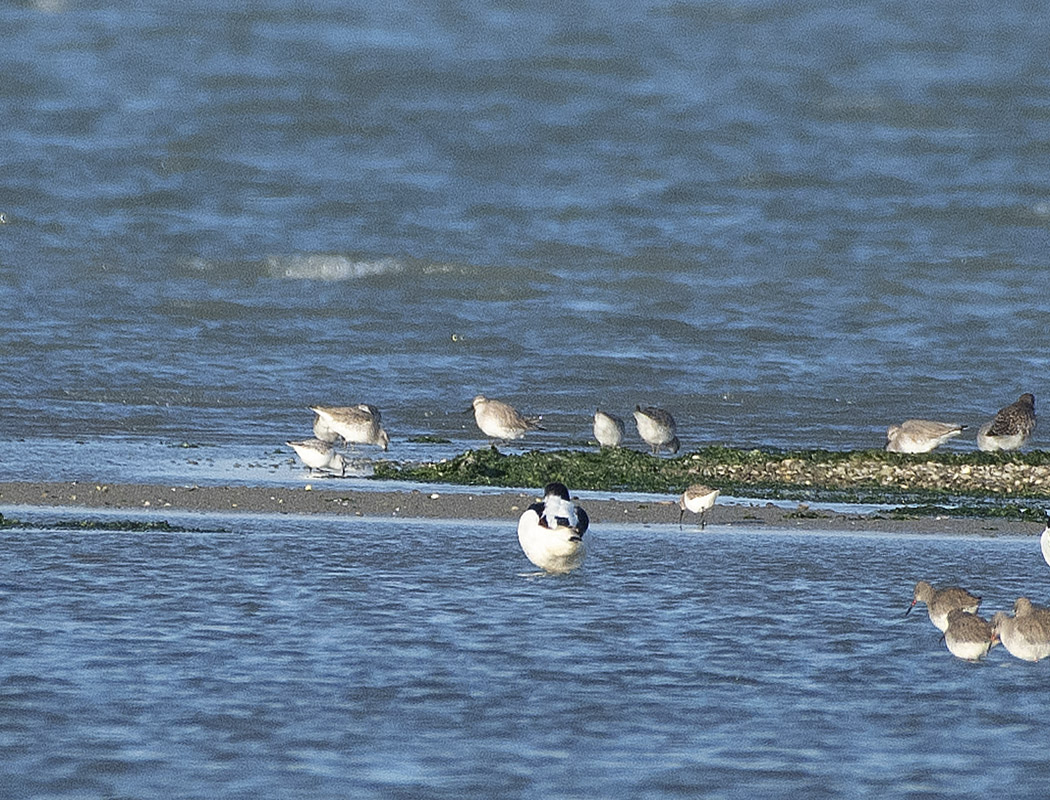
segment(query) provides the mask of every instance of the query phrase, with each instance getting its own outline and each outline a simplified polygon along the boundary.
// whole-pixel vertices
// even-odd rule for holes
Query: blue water
[[[254,461],[309,432],[308,403],[372,403],[382,409],[397,459],[440,457],[483,442],[464,410],[479,391],[546,418],[527,446],[570,446],[589,437],[589,416],[598,405],[627,417],[637,402],[664,406],[677,416],[683,445],[879,447],[887,424],[917,415],[978,424],[1026,390],[1040,398],[1050,350],[1046,257],[1050,244],[1050,71],[1044,26],[1025,4],[974,5],[877,2],[860,9],[827,3],[717,2],[548,5],[306,2],[137,4],[124,9],[86,0],[34,0],[0,7],[0,391],[1,472],[63,467],[89,478],[99,461],[71,443],[85,441],[129,479],[152,468],[143,450],[190,442]],[[412,444],[422,433],[452,439],[448,447]]]
[[[636,403],[663,405],[677,417],[683,446],[877,448],[888,424],[918,415],[977,425],[1027,390],[1041,403],[1050,360],[1050,61],[1042,9],[1028,4],[765,2],[522,3],[146,2],[116,6],[92,0],[32,0],[0,4],[0,479],[298,484],[308,479],[283,442],[310,436],[309,405],[369,402],[382,409],[394,459],[440,458],[485,443],[465,409],[482,392],[545,418],[523,447],[584,447],[596,405],[627,417]],[[713,530],[702,539],[663,529],[603,529],[585,570],[564,580],[528,577],[509,524],[211,518],[202,534],[0,533],[0,796],[282,797],[945,796],[1009,787],[1020,796],[1046,795],[1043,669],[994,652],[983,667],[956,662],[925,619],[901,617],[917,578],[971,585],[995,611],[1022,593],[1047,601],[1047,578],[1029,540],[817,536]],[[1046,447],[1045,425],[1028,447]]]
[[[1050,579],[1034,539],[840,535],[709,527],[705,533],[680,533],[675,526],[596,528],[587,564],[569,577],[539,577],[518,550],[511,524],[186,516],[174,520],[203,530],[195,534],[7,530],[0,533],[0,796],[7,797],[496,797],[955,797],[1008,789],[1017,796],[1040,797],[1050,781],[1046,752],[1047,665],[1017,661],[997,647],[979,666],[954,659],[923,612],[904,617],[916,579],[961,583],[984,596],[984,611],[1008,608],[1019,593],[1046,593]]]

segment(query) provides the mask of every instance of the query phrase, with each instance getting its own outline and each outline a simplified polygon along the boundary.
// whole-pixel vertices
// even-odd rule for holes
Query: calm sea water
[[[1046,595],[1050,577],[1033,538],[947,538],[813,534],[710,527],[702,534],[666,528],[600,526],[584,569],[566,577],[540,577],[520,553],[510,524],[430,523],[360,519],[186,517],[180,521],[213,531],[177,534],[6,530],[0,537],[0,797],[366,797],[958,798],[1003,790],[1019,797],[1044,797],[1050,778],[1046,753],[1047,665],[1020,662],[998,648],[979,666],[954,659],[923,612],[904,616],[916,578],[959,582],[983,594],[985,610],[1007,609],[1018,594]]]
[[[503,398],[546,421],[525,446],[579,446],[596,405],[627,416],[636,403],[662,404],[678,417],[683,445],[878,447],[887,423],[920,415],[977,424],[1025,390],[1042,397],[1050,350],[1050,63],[1042,7],[1031,4],[764,2],[528,3],[146,2],[117,6],[92,0],[33,0],[0,6],[0,479],[298,482],[304,477],[282,442],[309,435],[309,403],[371,402],[382,408],[394,459],[438,457],[482,443],[465,408],[477,392]],[[1041,796],[1050,782],[1042,718],[1050,701],[1041,670],[995,652],[984,667],[956,662],[926,620],[901,617],[915,579],[958,580],[982,591],[991,610],[1050,591],[1031,540],[852,538],[712,531],[702,539],[657,529],[603,529],[585,571],[563,580],[526,577],[511,525],[262,519],[201,521],[228,531],[180,535],[3,531],[0,542],[0,797],[224,796],[693,797],[955,796],[960,786]],[[448,438],[448,445],[409,442],[422,433]]]
[[[914,415],[979,423],[1025,390],[1041,398],[1050,349],[1046,262],[1050,243],[1050,67],[1041,17],[1033,5],[875,2],[860,9],[827,2],[488,3],[144,2],[125,7],[89,0],[38,0],[0,5],[0,426],[3,474],[64,469],[91,476],[101,462],[134,479],[170,443],[214,445],[249,460],[309,433],[308,403],[372,402],[383,410],[396,458],[444,455],[405,440],[425,433],[451,438],[454,453],[481,440],[464,410],[477,392],[507,399],[547,421],[534,446],[562,446],[586,438],[596,405],[627,416],[637,402],[663,405],[677,415],[684,445],[878,447],[887,424]]]

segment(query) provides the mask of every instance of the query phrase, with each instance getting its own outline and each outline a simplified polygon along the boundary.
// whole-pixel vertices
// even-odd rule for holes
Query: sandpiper
[[[680,513],[679,523],[681,528],[683,516],[686,510],[700,514],[700,526],[703,530],[706,525],[706,511],[713,507],[719,495],[719,490],[702,484],[693,484],[688,487],[679,499]]]
[[[635,418],[639,435],[644,441],[650,445],[652,454],[657,455],[660,449],[665,447],[673,454],[678,452],[680,443],[676,435],[676,424],[671,414],[662,409],[654,407],[643,408],[638,404],[633,414]]]
[[[959,609],[976,614],[982,599],[959,587],[948,587],[938,590],[925,580],[917,582],[914,590],[913,601],[905,613],[906,617],[917,603],[921,602],[926,604],[930,620],[942,633],[946,630],[948,623],[947,617],[949,612],[954,609]]]
[[[983,451],[1015,450],[1024,445],[1030,438],[1036,426],[1036,417],[1034,405],[1034,394],[1026,393],[1021,395],[1017,401],[1000,409],[994,419],[981,426],[977,436],[978,448]]]
[[[530,505],[519,519],[517,530],[519,542],[526,556],[533,564],[550,573],[567,573],[580,566],[584,560],[585,548],[583,537],[589,526],[589,518],[584,510],[571,501],[566,485],[558,482],[551,482],[545,487],[543,501]]]
[[[993,615],[992,624],[1004,647],[1011,655],[1023,660],[1036,661],[1050,656],[1050,609],[1035,605],[1027,597],[1020,597],[1015,601],[1013,618],[1001,611]]]
[[[347,465],[342,455],[335,452],[330,442],[317,438],[300,441],[287,441],[286,444],[293,449],[305,465],[312,470],[335,473],[344,477]]]
[[[898,425],[890,425],[887,431],[887,441],[886,450],[890,452],[909,453],[923,453],[931,451],[948,440],[960,434],[968,426],[960,424],[918,419],[909,419]]]
[[[510,440],[522,438],[528,430],[540,429],[539,418],[525,417],[508,404],[498,400],[488,398],[483,395],[477,395],[471,403],[477,425],[485,435],[493,439]]]
[[[947,616],[947,626],[943,637],[948,650],[955,656],[961,659],[974,662],[985,656],[991,647],[993,647],[998,638],[991,623],[975,614],[959,609],[952,609]]]
[[[625,426],[623,420],[616,416],[597,409],[594,415],[593,432],[596,439],[601,447],[619,447],[625,432]]]
[[[387,433],[381,426],[381,414],[377,408],[367,403],[348,407],[337,407],[315,406],[310,408],[321,420],[321,430],[333,432],[347,443],[378,445],[384,450],[388,450],[389,438]],[[319,424],[315,419],[315,435]]]
[[[1041,551],[1045,561],[1050,565],[1050,512],[1046,512],[1046,518],[1045,527],[1040,537],[1040,543]]]

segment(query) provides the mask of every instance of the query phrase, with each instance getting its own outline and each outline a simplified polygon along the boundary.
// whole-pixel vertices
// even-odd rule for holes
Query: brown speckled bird
[[[979,430],[977,437],[978,448],[983,451],[1015,450],[1024,445],[1030,438],[1036,426],[1036,419],[1033,394],[1026,393],[1021,395],[1017,401],[999,410],[993,420],[983,425]]]

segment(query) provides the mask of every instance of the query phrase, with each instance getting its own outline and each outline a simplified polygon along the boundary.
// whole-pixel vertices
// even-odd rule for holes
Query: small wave
[[[277,256],[266,259],[266,270],[271,277],[294,280],[344,281],[379,275],[397,274],[404,270],[404,263],[394,258],[383,258],[376,260],[357,260],[338,255],[314,254],[315,255]]]

